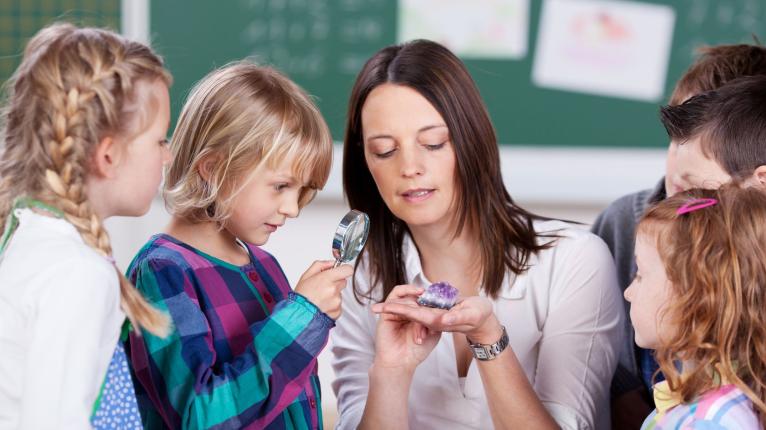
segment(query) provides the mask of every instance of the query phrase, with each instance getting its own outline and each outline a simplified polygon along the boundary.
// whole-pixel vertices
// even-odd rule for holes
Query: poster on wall
[[[545,0],[543,4],[532,73],[532,82],[541,87],[652,102],[660,101],[663,96],[672,41],[675,12],[671,6],[628,1],[602,0]]]
[[[483,0],[476,2],[461,0],[398,0],[397,37],[399,42],[422,38],[433,40],[446,46],[462,58],[519,59],[526,56],[528,48],[529,16],[529,0]]]

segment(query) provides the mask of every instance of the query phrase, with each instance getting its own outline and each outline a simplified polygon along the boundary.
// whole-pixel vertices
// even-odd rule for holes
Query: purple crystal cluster
[[[451,309],[455,304],[459,293],[457,289],[446,282],[437,282],[429,286],[423,294],[418,298],[417,303],[423,306],[445,309]]]

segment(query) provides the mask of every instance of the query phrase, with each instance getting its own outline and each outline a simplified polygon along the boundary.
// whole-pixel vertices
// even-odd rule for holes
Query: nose
[[[298,200],[299,196],[298,193],[287,193],[285,197],[280,206],[279,212],[285,216],[289,218],[293,218],[297,217],[300,211]]]
[[[414,177],[423,175],[424,171],[424,166],[422,161],[422,157],[419,151],[417,150],[416,145],[403,146],[400,150],[401,155],[400,159],[401,175],[404,177]]]
[[[634,282],[631,282],[631,283],[628,287],[624,292],[624,297],[628,302],[632,302],[632,298],[634,287],[633,288]]]

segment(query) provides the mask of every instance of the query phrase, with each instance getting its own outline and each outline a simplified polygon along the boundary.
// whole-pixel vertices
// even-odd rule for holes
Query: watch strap
[[[499,340],[492,344],[484,344],[474,343],[469,339],[467,339],[470,347],[474,356],[477,360],[484,361],[493,360],[509,346],[509,340],[505,326],[502,326],[502,334]]]

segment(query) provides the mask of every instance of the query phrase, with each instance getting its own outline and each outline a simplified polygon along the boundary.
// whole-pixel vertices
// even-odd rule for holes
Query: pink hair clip
[[[715,205],[719,202],[715,199],[711,198],[700,198],[691,200],[676,210],[676,214],[681,215],[685,214],[701,209]]]

